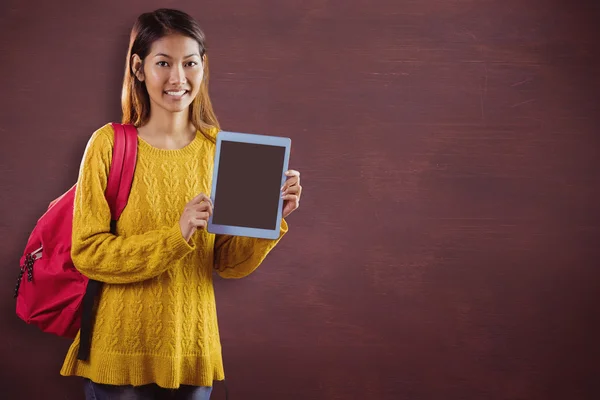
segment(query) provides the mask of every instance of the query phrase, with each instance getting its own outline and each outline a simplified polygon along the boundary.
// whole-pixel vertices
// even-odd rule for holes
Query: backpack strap
[[[118,194],[116,200],[116,206],[115,213],[111,215],[114,221],[118,220],[123,210],[127,204],[128,199],[133,179],[137,156],[137,129],[132,125],[126,124],[123,125],[125,142],[125,152],[124,163],[121,176]]]
[[[119,218],[127,203],[132,183],[137,157],[137,130],[133,125],[112,123],[115,135],[112,160],[105,195],[111,211],[111,232],[116,235],[116,222]],[[94,314],[94,303],[103,282],[89,279],[82,302],[82,308],[80,332],[80,344],[77,358],[84,361],[88,360],[91,344],[91,332]]]
[[[113,221],[117,221],[126,205],[132,182],[134,173],[137,154],[137,132],[134,126],[127,124],[122,124],[112,123],[115,134],[112,163],[109,173],[107,186],[105,194],[111,211]]]

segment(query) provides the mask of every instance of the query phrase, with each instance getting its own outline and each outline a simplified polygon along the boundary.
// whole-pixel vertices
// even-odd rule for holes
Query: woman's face
[[[138,69],[142,63],[138,56],[134,55],[132,62],[133,71],[137,71],[136,76],[145,83],[150,99],[152,108],[159,107],[170,112],[178,112],[187,111],[190,105],[199,92],[203,76],[203,60],[200,55],[200,47],[197,41],[189,37],[177,34],[173,34],[164,37],[154,42],[148,55],[143,62],[143,72]]]

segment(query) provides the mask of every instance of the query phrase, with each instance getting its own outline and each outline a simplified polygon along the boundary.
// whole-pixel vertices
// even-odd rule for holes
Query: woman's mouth
[[[181,97],[189,92],[186,90],[181,90],[179,91],[165,91],[164,93],[175,98]]]

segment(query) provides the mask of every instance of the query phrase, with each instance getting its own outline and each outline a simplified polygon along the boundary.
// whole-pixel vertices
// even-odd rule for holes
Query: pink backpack
[[[23,255],[20,260],[20,270],[14,295],[16,299],[16,314],[28,324],[35,325],[45,332],[73,339],[81,328],[81,344],[78,358],[85,360],[89,354],[91,327],[94,301],[101,284],[82,275],[74,266],[70,255],[72,235],[73,208],[76,184],[63,195],[51,202],[46,212],[40,217],[29,238]],[[137,131],[133,125],[112,123],[115,133],[112,161],[105,195],[112,214],[111,230],[115,233],[115,225],[127,203],[136,163],[137,153]]]

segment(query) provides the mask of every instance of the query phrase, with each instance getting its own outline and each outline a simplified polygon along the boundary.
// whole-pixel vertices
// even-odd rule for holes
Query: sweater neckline
[[[194,139],[189,143],[185,146],[179,149],[162,149],[154,146],[149,143],[138,135],[138,141],[139,149],[157,156],[178,157],[192,154],[196,152],[200,149],[202,141],[203,135],[198,131],[196,131]]]

